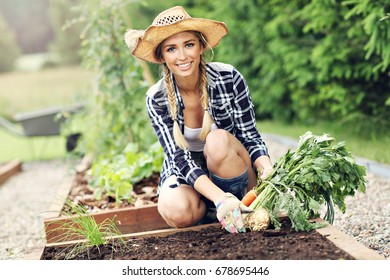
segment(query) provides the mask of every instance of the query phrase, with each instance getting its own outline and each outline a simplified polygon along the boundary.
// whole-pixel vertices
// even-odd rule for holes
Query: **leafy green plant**
[[[123,152],[116,155],[110,158],[103,158],[95,162],[92,167],[92,174],[94,178],[91,183],[94,188],[94,194],[97,199],[101,199],[103,193],[104,193],[115,198],[118,205],[123,199],[125,199],[131,202],[132,198],[133,185],[143,179],[151,176],[153,172],[159,172],[162,166],[164,155],[161,145],[157,142],[151,146],[147,152],[141,152],[138,145],[134,143],[129,143],[126,147]]]
[[[120,237],[121,233],[116,225],[115,220],[106,219],[102,223],[98,224],[85,207],[79,204],[76,204],[68,200],[65,204],[66,213],[67,213],[73,217],[67,220],[58,228],[64,232],[60,237],[59,241],[68,239],[75,236],[86,240],[86,242],[80,242],[76,243],[65,257],[67,259],[76,258],[78,254],[85,252],[89,253],[91,248],[96,247],[99,251],[99,246],[107,246],[109,243],[115,251],[115,244],[119,244],[119,246],[126,246],[124,240]],[[75,212],[75,217],[72,216],[74,215]]]
[[[144,71],[143,64],[132,56],[124,42],[123,35],[130,26],[126,10],[131,9],[134,1],[115,0],[99,1],[83,1],[80,5],[73,8],[78,17],[69,21],[68,26],[73,23],[83,26],[81,36],[81,54],[83,66],[94,73],[91,98],[85,101],[85,114],[77,116],[76,122],[83,130],[83,135],[78,152],[96,154],[98,159],[101,154],[108,157],[121,152],[129,142],[139,144],[144,150],[156,140],[148,118],[145,106],[145,94],[148,88],[149,84],[144,77]]]
[[[334,138],[326,134],[319,136],[306,132],[300,139],[298,147],[295,151],[289,151],[275,163],[273,173],[265,180],[259,182],[255,190],[258,195],[250,206],[253,210],[262,207],[269,211],[271,222],[276,228],[280,227],[279,216],[280,212],[286,212],[292,223],[293,228],[298,231],[314,229],[317,225],[309,222],[310,218],[318,216],[321,205],[326,205],[327,210],[324,218],[332,224],[334,219],[334,203],[344,213],[346,209],[345,198],[354,195],[356,191],[365,192],[365,180],[366,170],[364,166],[358,165],[347,150],[344,142],[333,145]]]
[[[381,20],[386,20],[390,19],[390,13],[387,13],[385,16],[380,19]]]

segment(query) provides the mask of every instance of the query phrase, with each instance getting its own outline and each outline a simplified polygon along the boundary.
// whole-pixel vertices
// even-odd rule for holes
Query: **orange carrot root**
[[[251,189],[253,190],[251,190],[245,194],[246,195],[242,198],[241,202],[246,206],[248,206],[256,199],[257,195],[255,191],[255,190]]]

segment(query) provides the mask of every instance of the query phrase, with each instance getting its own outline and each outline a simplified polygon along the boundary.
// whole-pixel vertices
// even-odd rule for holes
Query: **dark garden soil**
[[[131,202],[127,200],[117,201],[113,197],[103,193],[102,198],[97,200],[94,194],[94,188],[90,185],[91,176],[84,172],[77,174],[74,181],[74,184],[71,189],[69,194],[68,199],[75,204],[83,205],[90,213],[98,212],[102,210],[112,209],[116,209],[130,206],[137,207],[145,205],[157,203],[157,186],[159,179],[159,174],[155,173],[133,185],[132,198]],[[61,215],[75,214],[65,205]]]
[[[43,260],[61,260],[65,259],[88,260],[107,260],[111,259],[120,260],[205,260],[325,260],[354,259],[349,255],[340,249],[316,231],[304,232],[292,232],[286,220],[281,230],[268,229],[261,232],[249,232],[237,234],[230,234],[217,226],[211,226],[198,231],[192,231],[178,232],[165,237],[150,237],[131,239],[124,243],[118,243],[83,250],[71,253],[72,247],[67,246],[46,247],[42,256]]]

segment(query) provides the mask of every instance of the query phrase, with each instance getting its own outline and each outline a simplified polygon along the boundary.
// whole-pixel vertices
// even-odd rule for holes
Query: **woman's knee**
[[[210,132],[207,137],[205,146],[204,151],[208,162],[211,161],[215,162],[217,164],[224,160],[227,156],[230,150],[231,142],[231,138],[230,140],[231,135],[226,131],[222,129],[218,129]]]
[[[172,202],[172,203],[158,201],[158,210],[160,214],[168,224],[169,225],[173,227],[178,227],[176,228],[191,226],[192,224],[192,219],[191,208],[189,204],[189,203]]]
[[[170,189],[166,189],[163,191],[161,191],[158,202],[158,210],[160,214],[167,223],[169,225],[175,227],[185,227],[193,225],[199,220],[203,217],[205,209],[204,205],[200,199],[199,194],[196,193],[194,189],[188,186],[180,186],[178,190]]]

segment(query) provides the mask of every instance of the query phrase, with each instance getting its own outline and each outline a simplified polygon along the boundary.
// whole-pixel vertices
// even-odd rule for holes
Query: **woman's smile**
[[[192,64],[192,62],[186,62],[188,63],[177,64],[177,66],[178,66],[180,70],[184,71],[190,69],[190,68]]]

